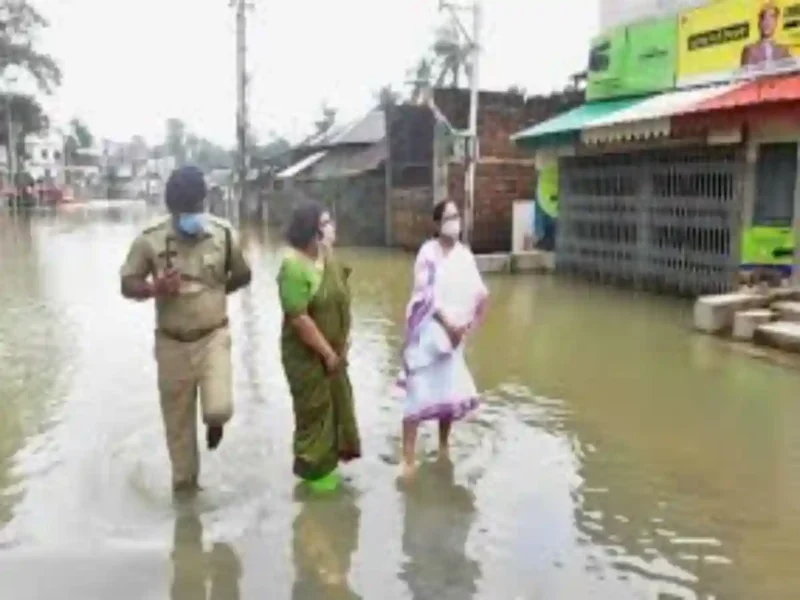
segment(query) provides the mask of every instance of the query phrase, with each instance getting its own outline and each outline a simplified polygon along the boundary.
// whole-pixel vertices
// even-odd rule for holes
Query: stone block
[[[777,321],[757,326],[753,340],[758,343],[791,352],[800,353],[800,323],[796,322],[781,321]]]
[[[765,307],[768,302],[767,298],[761,295],[752,293],[732,293],[719,295],[704,296],[697,299],[694,306],[694,327],[698,330],[708,333],[720,333],[733,327],[735,312]]]
[[[774,319],[775,314],[772,310],[766,309],[753,309],[749,310],[736,312],[734,316],[733,330],[732,335],[734,339],[744,341],[752,340],[757,327],[770,322]]]
[[[773,303],[771,306],[776,312],[782,321],[800,322],[800,302],[794,301],[779,301]]]
[[[511,256],[511,271],[515,273],[552,273],[555,269],[555,261],[553,253],[539,250],[532,250],[515,253]]]
[[[477,265],[481,273],[489,273],[508,272],[510,269],[510,255],[506,253],[494,253],[492,254],[479,254],[475,256]]]

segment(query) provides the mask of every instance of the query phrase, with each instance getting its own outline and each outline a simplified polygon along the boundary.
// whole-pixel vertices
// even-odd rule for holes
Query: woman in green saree
[[[334,224],[328,212],[318,203],[308,202],[294,209],[286,237],[289,246],[283,259],[278,276],[279,295],[284,316],[281,339],[282,362],[292,396],[295,419],[293,472],[315,489],[327,491],[337,487],[339,480],[337,472],[338,462],[359,458],[361,454],[359,433],[355,416],[352,390],[347,371],[347,356],[350,328],[350,295],[348,281],[350,270],[335,259],[332,250],[335,234]]]

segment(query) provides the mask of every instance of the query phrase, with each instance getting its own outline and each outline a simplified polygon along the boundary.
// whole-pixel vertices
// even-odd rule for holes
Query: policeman
[[[172,470],[173,487],[176,492],[192,492],[198,490],[199,462],[197,439],[197,399],[199,394],[208,448],[214,450],[222,441],[223,427],[233,414],[231,340],[227,315],[227,295],[247,286],[251,280],[251,270],[244,256],[238,236],[229,222],[206,213],[203,206],[207,191],[202,171],[191,165],[174,170],[166,183],[165,202],[170,214],[147,228],[134,240],[121,271],[121,292],[124,297],[139,301],[155,298],[156,310],[155,356],[157,363],[160,400]]]

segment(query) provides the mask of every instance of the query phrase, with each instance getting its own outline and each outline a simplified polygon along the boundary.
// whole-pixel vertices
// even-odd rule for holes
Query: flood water
[[[0,212],[0,599],[152,600],[319,599],[509,600],[548,599],[797,598],[800,576],[800,373],[732,352],[723,342],[689,333],[690,305],[534,276],[490,276],[492,303],[487,323],[471,343],[470,360],[486,402],[474,418],[454,428],[452,466],[435,462],[435,431],[431,426],[419,445],[425,461],[412,488],[398,486],[400,407],[390,397],[410,280],[411,256],[398,252],[340,249],[353,267],[354,323],[351,369],[366,458],[344,468],[350,480],[344,491],[322,501],[298,497],[291,471],[292,406],[277,354],[281,316],[276,303],[277,240],[250,229],[245,242],[256,274],[252,288],[231,297],[237,413],[218,452],[202,454],[204,491],[194,508],[173,508],[155,383],[152,306],[129,303],[118,296],[118,270],[128,245],[147,218],[141,208],[125,206],[19,218]]]

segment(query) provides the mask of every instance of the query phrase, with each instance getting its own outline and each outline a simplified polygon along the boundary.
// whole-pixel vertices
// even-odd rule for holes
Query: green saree
[[[350,328],[350,296],[348,280],[350,270],[331,257],[327,258],[321,270],[306,259],[296,254],[288,254],[281,265],[278,281],[284,317],[281,340],[282,362],[292,395],[295,420],[294,445],[294,474],[307,481],[319,480],[334,472],[340,460],[347,461],[360,457],[361,453],[359,434],[355,416],[351,384],[347,373],[346,354]],[[328,374],[320,357],[302,341],[291,323],[291,318],[305,312],[312,318],[323,335],[344,360],[344,366],[334,375]]]

